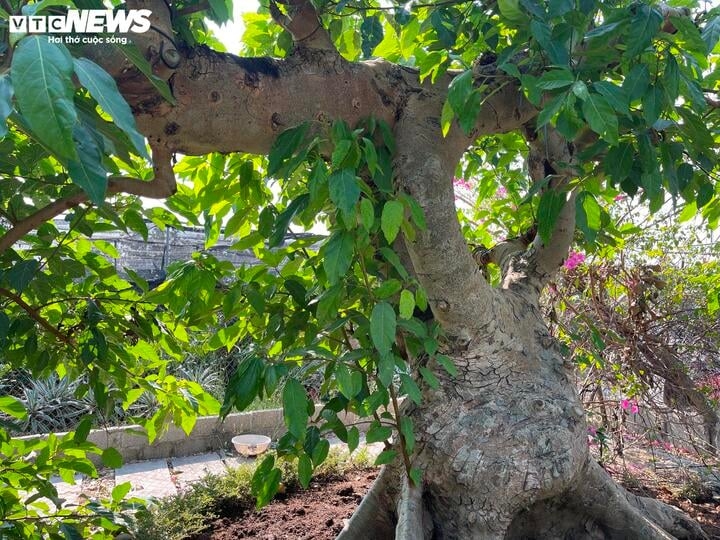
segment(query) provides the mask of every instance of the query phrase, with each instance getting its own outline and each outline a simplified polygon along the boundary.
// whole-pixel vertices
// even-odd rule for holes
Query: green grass
[[[247,464],[231,469],[224,475],[208,475],[183,494],[162,499],[145,510],[140,511],[135,517],[136,525],[133,537],[145,540],[183,540],[206,529],[209,523],[218,516],[218,509],[230,507],[245,508],[254,506],[254,499],[251,493],[251,481],[255,468],[255,464]],[[316,469],[315,476],[340,476],[351,470],[372,468],[374,459],[364,447],[357,450],[351,456],[346,450],[332,448],[325,462]],[[282,482],[288,489],[296,489],[299,485],[296,462],[280,460],[279,465],[282,471]]]

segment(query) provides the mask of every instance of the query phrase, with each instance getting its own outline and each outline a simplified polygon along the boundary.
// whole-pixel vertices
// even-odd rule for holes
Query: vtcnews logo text
[[[88,36],[84,34],[112,34],[143,33],[151,29],[150,17],[152,12],[146,9],[132,10],[127,11],[107,9],[74,10],[70,9],[63,15],[26,15],[10,16],[9,29],[11,33],[32,34],[48,34],[50,41],[70,43],[90,43],[127,42],[127,38],[120,36]],[[62,34],[54,37],[53,34]],[[70,34],[80,34],[75,36]]]

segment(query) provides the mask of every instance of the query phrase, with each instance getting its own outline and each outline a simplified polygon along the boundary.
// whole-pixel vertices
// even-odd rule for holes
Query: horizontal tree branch
[[[109,180],[107,194],[117,194],[122,193],[157,199],[162,199],[170,196],[176,191],[176,181],[172,170],[170,153],[164,149],[151,146],[153,156],[155,176],[152,181],[142,181],[134,178],[118,177],[113,177]],[[69,210],[87,201],[89,196],[84,192],[79,192],[73,195],[59,199],[49,204],[25,218],[18,221],[0,237],[0,254],[8,249],[24,236],[42,224]]]

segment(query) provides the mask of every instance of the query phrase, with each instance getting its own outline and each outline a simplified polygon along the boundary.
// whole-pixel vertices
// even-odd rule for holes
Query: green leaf
[[[0,411],[17,419],[24,420],[27,416],[27,412],[21,401],[9,395],[0,396]]]
[[[285,424],[290,432],[296,439],[300,440],[304,437],[308,419],[309,418],[307,406],[308,399],[305,389],[300,382],[293,378],[289,378],[284,387],[282,396],[283,404],[283,415]]]
[[[633,162],[635,157],[635,149],[631,144],[623,142],[617,146],[610,148],[607,155],[607,159],[604,160],[604,170],[611,176],[614,185],[627,178],[631,171]]]
[[[498,5],[501,15],[513,23],[520,23],[526,21],[528,18],[519,6],[519,0],[498,0]]]
[[[383,442],[387,440],[392,434],[392,429],[386,426],[381,426],[377,421],[371,422],[371,424],[366,434],[366,440],[367,444],[372,444],[378,442]]]
[[[332,153],[331,159],[331,163],[333,167],[337,167],[342,164],[349,152],[353,145],[353,141],[349,139],[342,139],[336,144],[335,148]]]
[[[633,57],[639,54],[651,44],[652,39],[658,32],[663,21],[663,18],[660,12],[646,4],[640,3],[635,3],[634,7],[637,11],[635,15],[632,19],[626,37],[626,50],[625,55],[629,57]]]
[[[391,248],[387,247],[382,247],[379,251],[385,260],[390,263],[393,267],[403,279],[408,279],[408,272],[404,267],[398,256]],[[419,305],[419,299],[418,302]]]
[[[115,485],[111,493],[112,500],[115,502],[119,502],[131,491],[132,487],[131,482],[124,482],[119,484]]]
[[[617,30],[620,26],[625,24],[625,21],[617,21],[601,25],[589,31],[585,34],[585,38],[589,40],[603,36],[611,33]]]
[[[226,1],[227,0],[209,0],[209,4],[211,8],[213,17],[212,18],[216,23],[221,24],[231,19],[231,10]]]
[[[369,232],[371,231],[374,221],[374,208],[372,203],[369,199],[363,198],[360,203],[360,211],[362,224],[364,229]]]
[[[313,471],[313,464],[310,458],[306,454],[302,454],[299,458],[298,465],[298,479],[303,488],[307,489],[311,480]]]
[[[63,536],[67,540],[83,540],[83,536],[77,528],[73,524],[69,523],[62,523],[59,528],[59,529]]]
[[[650,81],[650,75],[647,65],[643,64],[636,64],[626,76],[623,82],[622,87],[630,102],[640,99],[645,93]]]
[[[348,400],[352,400],[359,393],[362,388],[362,378],[361,374],[353,370],[351,370],[343,363],[339,362],[336,366],[335,373],[338,385],[338,388],[343,396],[345,396]]]
[[[329,184],[329,192],[331,200],[341,211],[348,220],[353,215],[355,205],[359,199],[361,191],[353,169],[346,168],[331,174],[328,180]]]
[[[404,207],[399,201],[394,200],[390,201],[387,201],[383,207],[381,218],[381,228],[386,239],[390,245],[394,241],[398,234],[404,217]]]
[[[648,125],[654,124],[658,119],[662,110],[663,102],[663,94],[664,90],[661,83],[658,81],[657,83],[651,86],[642,98],[643,116]]]
[[[273,230],[268,239],[268,248],[276,247],[282,244],[285,239],[290,224],[296,215],[301,213],[308,207],[310,200],[310,195],[307,193],[303,193],[292,201],[277,217],[274,223]]]
[[[451,82],[448,89],[448,94],[447,101],[457,116],[462,112],[471,94],[474,90],[473,81],[472,70],[468,70],[460,75],[455,77]]]
[[[542,90],[553,90],[567,87],[573,85],[576,81],[575,75],[568,68],[562,68],[560,69],[554,69],[543,74],[539,81],[537,83],[538,88]]]
[[[321,439],[317,444],[313,450],[312,455],[312,461],[316,467],[323,463],[327,457],[329,453],[330,445],[329,441],[325,439]]]
[[[123,460],[122,456],[117,449],[111,447],[106,449],[102,453],[101,458],[104,465],[110,468],[117,469],[123,466]]]
[[[379,466],[384,465],[390,463],[395,460],[398,454],[396,450],[385,450],[380,453],[377,457],[374,463],[375,466]]]
[[[707,48],[707,52],[712,52],[720,39],[720,16],[717,16],[708,22],[701,32],[701,36]]]
[[[419,405],[422,401],[422,397],[420,389],[417,384],[409,375],[405,374],[400,374],[401,386],[401,391],[409,397],[415,404]]]
[[[262,376],[264,365],[263,361],[259,357],[252,355],[244,360],[230,379],[225,394],[225,398],[221,410],[221,417],[226,417],[234,405],[240,412],[248,407],[255,399],[262,386]]]
[[[374,345],[381,355],[387,355],[390,351],[395,340],[396,328],[397,323],[395,312],[391,305],[386,302],[379,302],[373,309],[370,320],[371,328],[371,337]]]
[[[81,443],[86,441],[91,429],[92,425],[92,417],[88,415],[83,418],[78,425],[75,430],[73,441]]]
[[[293,155],[303,141],[308,128],[308,123],[304,123],[300,125],[286,130],[277,137],[270,150],[268,157],[268,166],[267,173],[270,177],[276,175],[281,169],[284,162]]]
[[[415,443],[415,438],[413,430],[413,425],[412,420],[408,417],[404,416],[400,418],[400,431],[403,437],[405,443],[405,447],[408,454],[412,453],[414,449]]]
[[[92,202],[99,206],[103,204],[107,190],[108,180],[108,175],[103,165],[103,154],[89,130],[81,125],[77,125],[74,132],[80,159],[70,159],[67,164],[67,170],[73,182],[84,190]]]
[[[435,390],[439,388],[440,384],[437,378],[428,368],[424,367],[420,367],[419,370],[421,375],[423,379],[428,385],[431,389]]]
[[[627,116],[629,109],[628,98],[623,88],[608,81],[599,81],[594,83],[593,84],[593,88],[600,94],[605,97],[610,105],[618,112]]]
[[[615,112],[606,99],[598,94],[589,94],[587,98],[582,105],[583,113],[591,129],[612,144],[616,144],[618,140],[618,121]]]
[[[422,470],[414,467],[410,470],[409,476],[412,481],[413,485],[417,486],[421,486],[422,484],[422,474],[423,476]]]
[[[256,507],[260,508],[268,503],[278,491],[282,474],[280,469],[274,467],[275,459],[273,455],[268,455],[256,470],[251,481],[251,492],[256,498]]]
[[[0,138],[4,137],[8,132],[7,125],[7,119],[13,111],[12,96],[13,98],[13,89],[9,74],[4,74],[0,76]]]
[[[582,231],[588,242],[592,243],[594,242],[601,227],[601,215],[602,211],[600,206],[593,195],[587,191],[583,191],[576,197],[576,218],[578,226]]]
[[[377,151],[373,142],[367,138],[363,138],[363,152],[367,166],[371,176],[374,176],[378,169],[378,158]]]
[[[414,310],[415,306],[415,299],[414,295],[411,291],[407,290],[403,290],[400,295],[399,308],[399,313],[401,318],[406,319],[410,319],[413,315]]]
[[[375,296],[382,299],[388,298],[393,295],[399,293],[402,289],[402,282],[398,279],[391,278],[383,282],[379,287],[374,290]]]
[[[58,156],[65,159],[74,159],[78,156],[73,140],[73,128],[77,121],[77,112],[73,101],[74,87],[72,82],[73,68],[72,58],[65,47],[49,42],[46,35],[31,35],[22,39],[12,55],[11,75],[19,111],[31,129],[34,136]]]
[[[29,259],[16,262],[10,270],[6,274],[6,278],[11,288],[15,290],[19,294],[23,292],[35,276],[39,269],[39,262],[33,259]]]
[[[665,69],[663,75],[663,86],[666,92],[669,103],[674,103],[678,96],[679,92],[680,76],[678,64],[674,56],[668,51],[666,54]]]
[[[131,41],[125,44],[119,43],[114,44],[127,59],[142,73],[146,76],[155,89],[159,92],[161,96],[171,104],[175,105],[176,101],[166,81],[162,79],[153,73],[153,69],[147,60],[140,51],[136,44]]]
[[[583,81],[578,80],[573,84],[572,89],[573,94],[579,98],[579,99],[584,100],[588,98],[589,94],[587,86]]]
[[[335,232],[324,247],[323,266],[330,284],[335,284],[346,274],[352,263],[354,244],[353,237],[349,232],[343,231],[341,232]]]
[[[348,450],[351,454],[359,445],[360,435],[359,431],[357,427],[353,426],[348,431],[347,443],[348,447]]]
[[[361,49],[364,55],[367,58],[371,57],[374,49],[383,39],[384,34],[382,25],[376,15],[364,17],[360,29],[362,41]]]
[[[537,119],[537,129],[543,126],[553,119],[558,112],[566,102],[568,98],[567,92],[555,97],[546,104],[540,112]]]
[[[395,368],[395,361],[393,355],[388,353],[380,356],[377,367],[378,375],[377,373],[378,379],[385,387],[389,387],[393,380]]]
[[[557,220],[565,204],[566,200],[565,194],[551,189],[543,193],[541,197],[538,209],[538,233],[546,246],[549,243],[555,228]]]
[[[112,117],[116,125],[127,134],[140,156],[150,159],[146,149],[145,138],[137,130],[136,123],[129,106],[118,90],[115,80],[104,70],[89,59],[83,58],[73,58],[75,72],[81,84],[86,88],[102,109]]]
[[[540,46],[541,50],[545,53],[553,64],[565,66],[569,61],[569,54],[565,44],[562,40],[558,39],[552,35],[552,31],[548,25],[540,20],[534,19],[530,24],[531,33]]]
[[[11,322],[8,316],[4,311],[0,311],[0,350],[4,346],[11,324]]]

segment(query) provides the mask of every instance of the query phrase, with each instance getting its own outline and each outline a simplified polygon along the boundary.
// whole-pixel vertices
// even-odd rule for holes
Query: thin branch
[[[0,288],[0,295],[6,297],[21,308],[34,320],[50,333],[64,343],[74,347],[75,343],[72,338],[64,334],[51,324],[43,317],[33,307],[28,304],[18,295],[4,288]]]
[[[272,17],[275,22],[291,34],[297,48],[313,49],[337,52],[328,32],[323,26],[315,8],[309,0],[270,0],[269,9]],[[287,15],[282,12],[279,5],[286,6]]]
[[[536,183],[548,180],[548,190],[553,190],[560,196],[565,196],[564,205],[557,218],[550,240],[546,244],[538,233],[533,242],[533,253],[530,259],[530,274],[538,288],[542,287],[564,263],[573,240],[575,228],[575,206],[576,190],[568,190],[568,185],[571,179],[577,175],[574,165],[575,148],[557,130],[545,125],[541,130],[536,131],[532,130],[528,135],[530,150],[528,157],[528,168],[531,179]]]
[[[113,194],[123,193],[157,199],[162,199],[170,196],[176,191],[176,183],[170,160],[170,152],[165,149],[153,148],[153,155],[155,178],[147,182],[132,178],[120,177],[113,177],[109,180],[107,194]],[[4,252],[25,235],[43,223],[88,200],[87,193],[80,192],[53,202],[27,217],[19,221],[0,238],[0,253]]]

